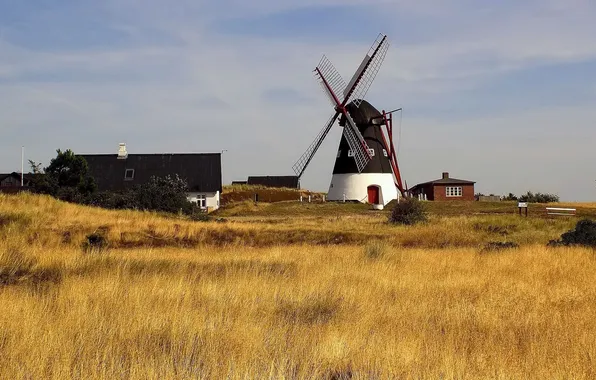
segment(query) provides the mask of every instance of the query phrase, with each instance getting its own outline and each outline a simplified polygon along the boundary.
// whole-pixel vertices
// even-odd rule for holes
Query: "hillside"
[[[22,194],[14,196],[0,195],[0,379],[43,378],[145,379],[150,378],[272,378],[279,379],[416,378],[471,379],[498,378],[595,378],[596,361],[596,269],[593,250],[578,248],[547,248],[544,243],[574,226],[574,218],[553,219],[467,209],[464,205],[435,206],[428,224],[409,227],[387,225],[385,212],[373,212],[360,205],[275,203],[235,205],[235,215],[217,216],[205,223],[177,216],[133,211],[110,211],[59,202],[48,197]],[[485,251],[488,242],[517,242],[520,248]],[[99,237],[107,238],[107,244],[101,247]]]
[[[0,224],[9,222],[26,235],[27,239],[43,239],[44,244],[54,247],[79,247],[90,233],[100,231],[114,248],[228,246],[262,247],[292,244],[363,244],[375,238],[392,245],[423,248],[444,247],[479,247],[492,240],[506,240],[521,244],[545,243],[573,227],[577,218],[545,218],[541,212],[529,218],[520,217],[504,205],[479,204],[480,202],[457,204],[427,204],[431,223],[409,227],[387,224],[388,209],[382,212],[371,210],[364,204],[279,202],[275,203],[256,203],[248,201],[231,204],[213,213],[211,222],[195,222],[181,216],[165,215],[150,212],[116,211],[80,206],[56,201],[50,197],[22,194],[17,196],[0,195]],[[585,205],[579,216],[596,210]]]

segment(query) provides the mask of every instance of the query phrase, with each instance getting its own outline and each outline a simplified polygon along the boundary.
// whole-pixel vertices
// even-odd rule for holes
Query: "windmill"
[[[292,167],[299,179],[309,164],[333,125],[339,117],[339,125],[344,128],[340,141],[327,198],[329,200],[352,200],[371,203],[381,208],[399,195],[406,196],[406,191],[403,186],[393,143],[393,113],[402,110],[398,109],[389,112],[379,111],[368,102],[364,98],[376,76],[384,59],[389,46],[386,34],[379,34],[350,81],[347,85],[325,55],[313,71],[334,108],[334,113],[308,148]]]

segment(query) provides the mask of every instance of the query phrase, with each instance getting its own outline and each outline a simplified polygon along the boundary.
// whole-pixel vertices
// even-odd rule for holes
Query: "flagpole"
[[[22,146],[21,164],[21,187],[25,186],[24,185],[24,150],[24,146]]]

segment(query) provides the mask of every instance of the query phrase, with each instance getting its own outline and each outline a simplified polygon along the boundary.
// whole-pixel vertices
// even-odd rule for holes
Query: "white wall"
[[[219,208],[220,204],[220,192],[218,191],[216,192],[209,192],[205,193],[197,192],[191,192],[187,193],[187,199],[191,202],[198,202],[199,195],[206,195],[206,207],[210,209],[215,210]]]
[[[338,201],[343,200],[343,194],[346,194],[346,200],[355,200],[364,203],[368,202],[368,192],[367,187],[370,185],[376,185],[381,188],[380,195],[380,202],[385,205],[399,196],[391,173],[360,173],[358,174],[333,174],[330,186],[327,196],[328,201]]]

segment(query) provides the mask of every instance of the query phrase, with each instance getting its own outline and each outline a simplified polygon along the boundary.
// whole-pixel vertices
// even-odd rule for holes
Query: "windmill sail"
[[[364,58],[354,75],[345,89],[343,93],[344,99],[346,99],[350,93],[350,92],[356,83],[357,80],[361,77],[362,73],[366,68],[371,59],[371,57],[367,54]]]
[[[346,120],[343,133],[351,151],[353,152],[358,172],[361,173],[371,159],[368,146],[356,124],[346,108],[347,104],[352,103],[358,108],[376,76],[384,59],[389,46],[386,35],[379,34],[347,86],[344,80],[328,58],[324,55],[315,69],[315,74],[324,91],[334,107],[334,114],[308,148],[292,167],[295,172],[300,178],[334,123],[340,113]]]
[[[331,117],[308,148],[303,154],[296,162],[293,166],[294,171],[298,177],[301,177],[305,169],[312,159],[325,138],[330,130],[333,124],[339,115],[339,112],[336,112],[334,116]]]
[[[371,159],[370,155],[368,151],[368,146],[362,135],[358,129],[354,121],[350,115],[347,113],[345,114],[346,120],[346,124],[344,128],[344,135],[347,141],[350,148],[354,154],[354,158],[357,166],[358,172],[361,172]]]
[[[337,70],[325,55],[316,67],[315,74],[324,91],[329,98],[334,108],[341,100],[337,98],[337,94],[342,94],[346,88],[345,82]]]
[[[386,55],[389,47],[389,43],[386,35],[379,34],[379,35],[367,53],[358,71],[359,75],[352,79],[353,84],[347,87],[346,98],[343,104],[347,104],[353,101],[356,106],[358,106],[364,98],[376,76]]]

